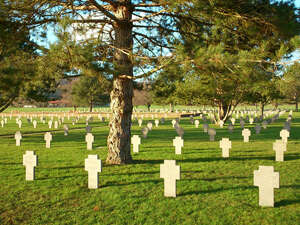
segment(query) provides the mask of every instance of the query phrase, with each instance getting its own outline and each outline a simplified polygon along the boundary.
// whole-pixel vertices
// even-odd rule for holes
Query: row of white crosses
[[[88,188],[90,189],[94,189],[98,188],[99,181],[98,177],[98,173],[102,171],[102,167],[101,160],[97,158],[99,157],[96,155],[88,155],[88,157],[85,161],[85,170],[88,171]],[[26,151],[26,154],[23,155],[23,165],[24,165],[26,169],[26,173],[25,177],[26,181],[33,181],[35,178],[35,168],[38,164],[38,158],[33,151]]]
[[[254,171],[254,186],[259,186],[259,205],[263,206],[274,207],[274,188],[279,188],[279,172],[274,172],[274,168],[271,166],[259,166],[259,170]],[[164,178],[164,197],[176,197],[176,180],[180,180],[180,166],[176,165],[176,160],[164,160],[164,164],[160,164],[160,178]],[[99,180],[98,173],[102,171],[102,164],[100,160],[97,155],[88,155],[88,157],[85,161],[85,169],[88,173],[88,189],[97,189],[99,185]],[[33,151],[26,151],[26,153],[23,157],[23,164],[26,168],[26,173],[25,178],[27,181],[31,181],[35,179],[35,168],[38,164],[38,158]]]

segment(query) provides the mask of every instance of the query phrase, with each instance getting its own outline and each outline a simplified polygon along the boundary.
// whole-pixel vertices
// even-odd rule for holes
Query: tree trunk
[[[0,114],[2,112],[10,106],[15,99],[17,97],[12,97],[6,101],[4,101],[4,103],[0,105]]]
[[[128,6],[119,6],[114,13],[119,20],[119,21],[114,24],[115,38],[115,42],[114,44],[115,48],[114,57],[115,71],[113,84],[113,88],[110,95],[111,101],[111,109],[112,113],[110,121],[110,129],[107,141],[108,153],[106,163],[111,164],[121,164],[130,163],[132,159],[130,151],[131,145],[131,118],[133,107],[132,103],[133,91],[133,83],[131,78],[133,74],[133,65],[129,55],[125,52],[132,53],[133,42],[132,31],[131,12]]]
[[[90,112],[94,111],[93,110],[93,101],[90,101],[89,113]]]
[[[223,120],[225,124],[225,122],[226,122],[228,118],[231,113],[231,108],[232,108],[231,104],[227,105],[228,104],[220,103],[218,109],[219,107],[218,114],[219,120]]]
[[[295,109],[297,113],[298,111],[298,95],[296,95],[295,100]]]
[[[261,103],[261,117],[263,120],[264,116],[263,118],[264,114],[264,110],[265,104]]]

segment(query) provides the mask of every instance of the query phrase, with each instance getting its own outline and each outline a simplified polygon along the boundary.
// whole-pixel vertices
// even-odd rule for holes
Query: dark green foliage
[[[111,88],[111,83],[108,81],[104,79],[99,80],[97,77],[93,77],[83,76],[73,83],[72,88],[72,93],[71,91],[72,99],[72,104],[75,106],[89,106],[91,112],[94,105],[101,105],[108,104],[109,102],[109,92]]]
[[[181,99],[183,104],[208,104],[218,107],[219,113],[215,120],[226,120],[237,105],[242,102],[248,101],[248,96],[256,96],[254,100],[266,103],[279,96],[279,92],[273,84],[276,72],[283,68],[278,62],[284,57],[288,57],[291,52],[299,46],[294,36],[299,34],[300,28],[295,7],[291,2],[249,1],[211,1],[207,4],[202,1],[193,1],[186,13],[190,16],[178,20],[182,42],[176,49],[177,58],[175,62],[183,67],[185,71],[183,81],[176,84],[176,96]]]

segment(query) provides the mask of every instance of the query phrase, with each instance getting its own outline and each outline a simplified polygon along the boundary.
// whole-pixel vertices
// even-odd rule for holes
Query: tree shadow
[[[162,164],[164,161],[165,160],[133,160],[133,164]]]
[[[198,194],[205,194],[221,192],[222,191],[233,190],[244,189],[242,190],[249,189],[253,189],[257,187],[254,186],[239,186],[241,187],[225,188],[219,188],[210,190],[200,191],[192,191],[180,193],[178,196],[184,196]]]
[[[61,180],[68,178],[82,177],[86,177],[86,175],[76,175],[74,176],[65,176],[57,177],[59,176],[55,177],[45,177],[34,179],[37,180],[50,180],[54,179],[58,180],[56,179]]]
[[[134,184],[150,183],[152,183],[157,184],[161,182],[163,182],[163,180],[159,179],[155,179],[157,180],[148,180],[140,181],[130,182],[122,183],[112,182],[108,182],[105,184],[99,187],[102,188],[116,186],[124,186]]]
[[[295,204],[300,204],[300,199],[285,199],[287,200],[282,200],[278,202],[275,202],[274,206],[277,207],[281,207],[290,205]]]

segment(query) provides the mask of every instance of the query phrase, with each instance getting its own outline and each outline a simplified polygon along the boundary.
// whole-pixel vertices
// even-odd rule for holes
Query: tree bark
[[[90,112],[92,112],[93,108],[93,101],[90,101],[89,113]]]
[[[124,164],[132,162],[132,159],[130,151],[131,145],[131,118],[133,107],[132,101],[133,93],[133,83],[131,78],[133,74],[133,64],[129,56],[132,51],[133,44],[132,29],[132,22],[130,22],[132,15],[131,9],[127,6],[121,6],[120,4],[114,13],[119,20],[114,24],[115,36],[115,41],[114,45],[115,47],[114,57],[115,71],[113,83],[113,88],[110,95],[111,101],[111,108],[112,114],[110,120],[110,131],[107,139],[108,153],[106,163],[111,164]]]
[[[296,112],[298,112],[298,98],[295,102]]]
[[[263,119],[264,114],[264,110],[265,104],[261,103],[261,118]]]
[[[10,106],[15,99],[17,97],[11,97],[10,99],[6,101],[2,104],[0,106],[0,112],[2,112]]]
[[[229,105],[224,103],[220,103],[222,104],[219,104],[218,109],[219,107],[218,114],[219,120],[223,120],[225,124],[225,122],[229,119],[228,118],[231,113],[232,106],[230,103]]]

